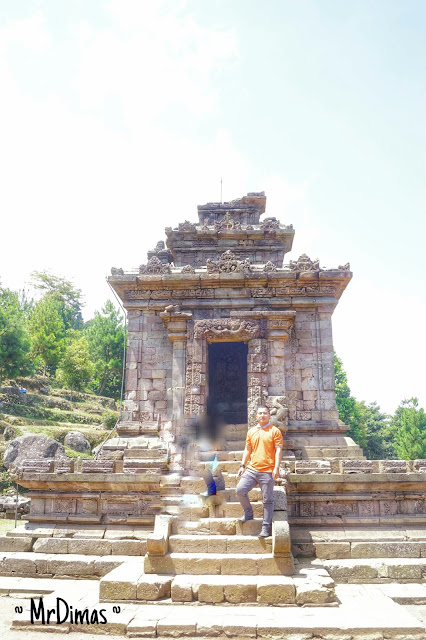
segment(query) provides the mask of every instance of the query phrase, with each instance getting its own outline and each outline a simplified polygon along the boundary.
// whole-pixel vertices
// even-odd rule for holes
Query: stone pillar
[[[267,340],[260,338],[255,338],[248,341],[248,389],[247,408],[248,424],[249,428],[256,424],[256,414],[259,406],[265,404],[267,398],[268,378],[267,374],[268,368],[268,355]]]
[[[269,396],[282,396],[285,392],[285,373],[284,364],[285,342],[289,337],[289,330],[293,320],[271,316],[268,320],[267,332],[268,350],[268,392]]]
[[[334,424],[338,424],[338,414],[335,399],[334,358],[332,331],[332,315],[333,309],[329,307],[318,307],[315,314],[315,324],[317,367],[318,375],[319,408],[322,420]]]
[[[163,312],[160,315],[168,332],[168,336],[173,345],[172,364],[171,390],[172,416],[174,420],[181,420],[184,416],[185,393],[186,377],[187,327],[187,323],[192,317],[192,313],[173,312]]]
[[[128,315],[128,335],[126,361],[125,382],[125,388],[124,409],[121,415],[122,420],[127,421],[134,421],[139,420],[139,408],[140,392],[138,387],[139,369],[139,365],[142,359],[142,347],[143,343],[142,336],[142,328],[143,320],[141,310],[129,310]]]

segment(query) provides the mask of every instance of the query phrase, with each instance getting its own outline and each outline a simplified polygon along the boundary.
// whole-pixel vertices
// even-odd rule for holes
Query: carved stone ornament
[[[270,261],[269,261],[264,265],[263,270],[263,272],[268,273],[277,271],[277,267]]]
[[[338,270],[346,271],[350,271],[350,264],[349,262],[343,265],[339,265],[338,267]]]
[[[260,223],[260,229],[263,231],[268,233],[273,232],[280,228],[280,222],[274,217],[270,217],[265,219]]]
[[[222,254],[217,262],[207,258],[207,273],[249,273],[251,270],[251,265],[249,260],[247,259],[243,261],[239,260],[235,254],[230,249]]]
[[[289,266],[290,270],[297,273],[304,272],[318,272],[321,270],[319,264],[319,260],[317,259],[313,261],[306,254],[302,254],[297,261],[290,261]]]
[[[115,276],[124,275],[124,272],[122,268],[118,268],[112,267],[111,270],[111,275]]]
[[[214,225],[215,231],[225,230],[228,229],[233,230],[231,229],[241,230],[241,223],[234,220],[228,211],[223,218],[219,221],[215,221]]]
[[[225,319],[209,319],[207,320],[200,320],[195,322],[194,336],[196,339],[203,338],[212,341],[244,341],[253,339],[258,337],[260,333],[260,326],[258,322],[253,320]]]
[[[139,270],[139,274],[161,274],[170,273],[170,266],[161,262],[157,256],[153,256],[147,263],[146,265],[140,265]]]
[[[283,432],[287,431],[288,425],[288,406],[286,406],[286,398],[281,396],[269,396],[266,403],[270,411],[271,419],[271,423],[279,428]]]
[[[196,225],[186,220],[182,223],[179,223],[178,227],[178,231],[184,231],[195,232],[196,230]]]
[[[193,274],[195,273],[195,269],[192,265],[188,264],[182,268],[181,273]]]

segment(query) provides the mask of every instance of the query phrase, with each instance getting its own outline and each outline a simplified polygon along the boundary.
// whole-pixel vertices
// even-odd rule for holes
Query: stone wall
[[[125,409],[122,416],[122,420],[134,420],[147,421],[155,419],[160,415],[166,418],[171,419],[172,407],[168,405],[168,390],[172,385],[172,346],[161,318],[157,312],[147,310],[141,311],[133,310],[129,312],[129,327],[126,369],[126,389]]]

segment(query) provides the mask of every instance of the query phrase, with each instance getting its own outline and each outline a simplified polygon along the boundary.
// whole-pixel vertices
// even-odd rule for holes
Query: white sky
[[[217,0],[200,1],[120,0],[0,0],[0,238],[0,281],[14,290],[28,285],[31,271],[46,269],[73,280],[84,291],[86,320],[111,296],[105,278],[112,266],[134,267],[146,261],[146,252],[164,237],[164,227],[196,219],[196,205],[219,200],[221,175],[225,201],[252,191],[266,190],[267,213],[295,226],[296,236],[291,260],[305,252],[328,268],[350,261],[354,275],[334,315],[335,350],[343,360],[353,394],[360,400],[376,401],[390,413],[404,397],[417,396],[426,407],[423,369],[426,356],[424,333],[425,302],[426,100],[426,4],[421,0],[361,0],[349,3],[336,0]]]

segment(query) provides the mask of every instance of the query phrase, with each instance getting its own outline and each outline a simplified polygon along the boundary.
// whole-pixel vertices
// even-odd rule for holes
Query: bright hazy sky
[[[404,397],[417,396],[426,407],[424,372],[426,358],[425,339],[426,123],[426,3],[422,0],[193,0],[106,0],[0,0],[0,199],[1,221],[0,280],[14,290],[28,285],[31,271],[46,269],[73,280],[84,291],[86,320],[111,296],[105,278],[112,266],[134,267],[146,261],[146,252],[164,237],[164,227],[196,219],[196,205],[219,200],[222,175],[224,200],[237,199],[249,191],[266,190],[268,214],[296,227],[296,236],[290,260],[305,252],[328,268],[349,261],[354,275],[334,315],[335,350],[343,360],[353,394],[360,400],[376,401],[390,413]]]

